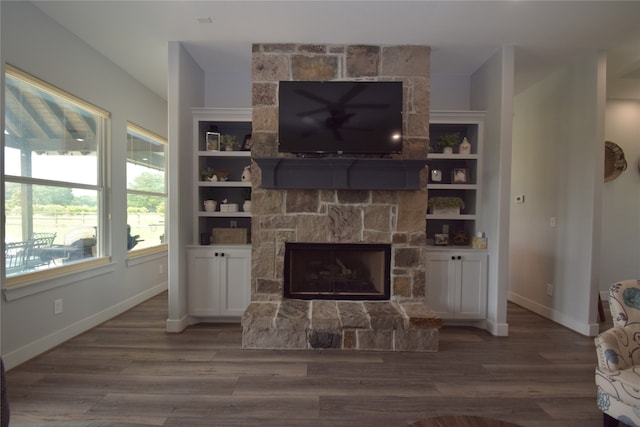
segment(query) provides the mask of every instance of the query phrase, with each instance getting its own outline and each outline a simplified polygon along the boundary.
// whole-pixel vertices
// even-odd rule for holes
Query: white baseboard
[[[85,332],[117,316],[147,300],[167,290],[168,283],[164,282],[126,300],[59,330],[49,335],[28,344],[9,353],[3,355],[3,361],[6,369],[8,370],[21,364],[63,343],[68,340]]]
[[[189,317],[186,315],[178,319],[166,319],[166,331],[169,333],[180,333],[190,325],[193,324],[189,321]]]
[[[490,333],[495,336],[508,336],[509,332],[509,323],[496,323],[487,319],[485,329]]]
[[[569,317],[560,312],[514,293],[508,293],[508,300],[539,315],[586,336],[594,336],[598,334],[599,324],[587,324],[575,321],[575,319]]]

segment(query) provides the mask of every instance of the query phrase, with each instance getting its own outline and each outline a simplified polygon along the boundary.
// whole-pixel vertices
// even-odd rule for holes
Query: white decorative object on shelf
[[[252,204],[251,200],[245,200],[243,204],[243,211],[246,212],[251,212],[251,204]]]
[[[238,204],[232,203],[227,203],[227,202],[226,198],[220,206],[220,212],[238,212]]]
[[[464,137],[462,142],[459,147],[459,154],[466,155],[472,154],[471,153],[471,145],[466,137]]]
[[[251,181],[251,172],[250,165],[245,167],[244,168],[241,177],[241,181],[243,182],[247,182]]]
[[[204,210],[207,212],[214,212],[216,209],[217,202],[214,200],[206,200],[203,202],[204,208]]]

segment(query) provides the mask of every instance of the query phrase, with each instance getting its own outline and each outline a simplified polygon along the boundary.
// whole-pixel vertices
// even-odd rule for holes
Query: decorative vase
[[[453,148],[449,146],[447,146],[443,148],[443,154],[452,154],[453,152]]]
[[[467,139],[466,137],[465,137],[459,147],[459,154],[467,155],[471,154],[471,145]]]
[[[251,179],[251,171],[250,166],[245,166],[247,167],[244,167],[241,177],[241,181],[244,182],[249,182]]]
[[[252,203],[251,200],[245,200],[243,204],[243,211],[246,212],[251,212],[251,207]]]
[[[204,208],[204,210],[207,212],[214,212],[216,209],[217,202],[214,200],[206,200],[203,202]]]

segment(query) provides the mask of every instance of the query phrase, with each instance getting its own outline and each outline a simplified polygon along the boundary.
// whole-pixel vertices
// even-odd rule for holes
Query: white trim
[[[165,138],[129,121],[127,121],[127,133],[133,133],[148,139],[156,143],[164,145],[168,145],[168,140]]]
[[[161,244],[161,245],[145,248],[137,250],[133,250],[128,253],[127,266],[129,267],[141,264],[155,260],[168,257],[168,244]]]
[[[179,319],[173,320],[175,319],[166,319],[166,331],[169,333],[180,333],[190,325],[192,324],[189,319],[190,318],[186,315]]]
[[[86,263],[80,263],[76,265],[81,268],[87,268],[83,270],[71,269],[67,272],[58,275],[55,268],[41,271],[44,273],[51,273],[39,275],[37,279],[14,285],[10,285],[2,290],[6,301],[12,301],[56,288],[69,285],[74,283],[114,272],[116,263],[109,261],[94,268],[86,266]],[[95,262],[103,262],[104,259],[96,259]]]
[[[67,101],[78,105],[94,114],[98,115],[106,119],[110,119],[111,114],[107,111],[96,106],[50,84],[20,69],[9,64],[5,64],[5,74],[21,80],[38,89],[55,95]]]
[[[563,313],[542,305],[537,302],[514,293],[510,292],[508,294],[508,300],[524,308],[574,331],[586,336],[594,336],[598,334],[599,330],[599,326],[597,323],[593,324],[587,324],[578,322],[574,319],[567,316]]]
[[[91,316],[83,319],[62,329],[57,330],[51,334],[9,353],[3,355],[3,361],[7,370],[17,366],[37,356],[94,327],[117,316],[151,298],[167,290],[168,283],[164,282],[156,286]]]
[[[211,120],[214,121],[252,121],[252,108],[219,108],[195,107],[192,110],[192,114],[195,121]]]
[[[496,323],[491,320],[487,319],[485,322],[485,329],[493,335],[496,336],[503,336],[505,337],[509,335],[509,323]]]

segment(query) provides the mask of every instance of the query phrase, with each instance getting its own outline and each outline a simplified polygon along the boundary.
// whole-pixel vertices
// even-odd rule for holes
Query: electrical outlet
[[[546,286],[546,292],[548,296],[552,296],[553,294],[553,285],[549,283]]]
[[[54,300],[54,315],[58,315],[62,313],[63,311],[63,300],[61,299],[58,299]]]

